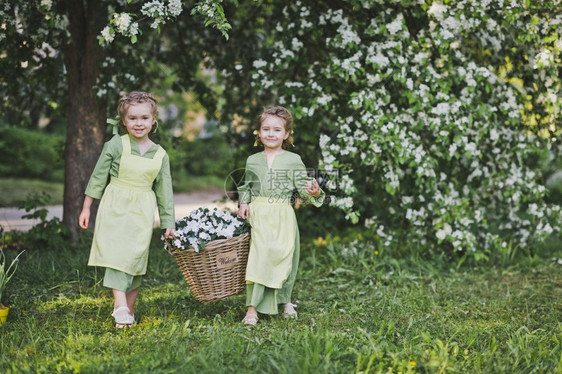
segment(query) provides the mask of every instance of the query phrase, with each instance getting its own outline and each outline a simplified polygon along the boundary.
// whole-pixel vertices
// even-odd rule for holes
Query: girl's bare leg
[[[114,289],[112,289],[112,291],[114,299],[114,309],[116,309],[123,306],[128,306],[127,298],[125,292]]]
[[[133,290],[126,294],[126,301],[127,305],[129,308],[131,315],[134,315],[134,307],[138,294],[140,290],[140,287],[137,287],[137,288]]]
[[[257,315],[257,311],[255,307],[253,306],[249,306],[247,310],[246,316],[253,315]]]

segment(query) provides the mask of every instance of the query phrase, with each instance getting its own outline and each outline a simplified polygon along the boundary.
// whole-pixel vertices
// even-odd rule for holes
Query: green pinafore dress
[[[131,154],[131,147],[128,134],[121,137],[123,149],[117,178],[112,177],[102,196],[96,219],[96,225],[88,265],[110,268],[132,275],[142,275],[146,273],[148,258],[148,251],[153,230],[156,207],[156,197],[151,187],[160,170],[165,152],[160,146],[154,157],[150,159]]]
[[[326,194],[322,191],[319,197],[311,197],[304,192],[306,183],[311,180],[301,159],[297,154],[285,151],[275,156],[272,165],[268,164],[266,154],[260,152],[248,157],[246,164],[246,177],[244,185],[239,187],[240,199],[249,203],[251,231],[251,240],[246,271],[246,306],[254,306],[260,314],[278,314],[278,304],[290,303],[299,263],[300,240],[297,222],[292,204],[292,192],[297,189],[303,199],[318,207],[322,205]]]

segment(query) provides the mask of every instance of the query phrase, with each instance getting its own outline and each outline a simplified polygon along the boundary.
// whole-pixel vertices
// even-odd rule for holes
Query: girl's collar
[[[273,154],[270,155],[274,156],[278,156],[283,154],[287,152],[286,150],[282,150],[281,152]],[[268,153],[264,152],[266,151],[261,151],[260,153],[266,156],[268,156]]]
[[[145,155],[151,148],[157,145],[157,144],[153,142],[150,138],[144,139],[142,143],[141,143],[136,139],[128,134],[124,135],[128,137],[131,144],[136,144],[136,147],[141,157]],[[145,143],[149,143],[148,147]]]

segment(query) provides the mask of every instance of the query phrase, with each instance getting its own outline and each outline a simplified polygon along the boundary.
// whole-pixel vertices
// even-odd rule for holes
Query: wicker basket
[[[178,265],[195,298],[200,302],[204,303],[219,300],[242,293],[245,287],[245,274],[249,248],[250,234],[246,233],[229,239],[220,239],[209,242],[202,251],[196,253],[193,249],[179,250],[169,244],[170,251]]]

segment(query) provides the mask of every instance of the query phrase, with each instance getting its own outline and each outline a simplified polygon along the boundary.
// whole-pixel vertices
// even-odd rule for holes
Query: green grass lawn
[[[456,268],[441,261],[397,258],[368,244],[333,244],[323,247],[304,245],[294,298],[298,305],[298,320],[285,320],[279,316],[263,317],[257,326],[249,329],[240,323],[245,311],[243,295],[202,306],[192,297],[173,258],[162,249],[158,240],[154,240],[147,275],[144,280],[136,313],[140,323],[124,331],[113,328],[110,295],[101,285],[102,272],[86,267],[88,249],[59,252],[52,250],[25,252],[15,279],[9,285],[8,300],[12,305],[8,323],[0,328],[0,367],[3,372],[91,372],[266,373],[376,373],[404,372],[529,373],[562,372],[562,263],[560,250],[545,255],[522,258],[501,268],[490,266]],[[357,255],[346,255],[357,250]]]
[[[210,187],[219,188],[223,189],[225,181],[221,178],[214,176],[178,176],[173,179],[174,193],[188,193],[200,190],[204,190]]]
[[[0,195],[0,207],[13,207],[18,206],[21,202],[25,201],[29,194],[40,194],[42,191],[50,195],[50,199],[49,204],[53,205],[62,204],[63,200],[63,192],[64,186],[62,182],[52,182],[32,179],[10,178],[0,178],[0,191],[3,191]]]

